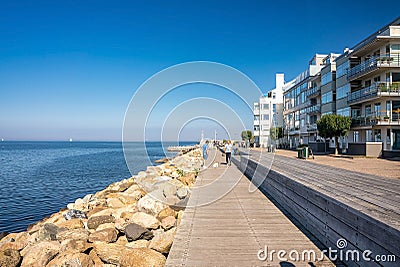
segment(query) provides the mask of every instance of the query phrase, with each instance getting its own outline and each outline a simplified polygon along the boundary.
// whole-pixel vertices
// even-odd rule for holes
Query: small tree
[[[317,128],[320,136],[324,138],[334,138],[335,142],[335,155],[338,155],[338,147],[339,149],[338,137],[341,136],[339,137],[345,136],[350,128],[351,124],[351,118],[346,116],[339,115],[333,114],[328,114],[323,116],[322,116],[320,120],[317,121]]]
[[[254,139],[252,131],[248,130],[243,130],[245,131],[242,131],[241,135],[243,142],[244,140],[246,144],[246,148],[252,141],[253,143]]]
[[[252,131],[248,130],[244,130],[243,132],[242,130],[241,136],[243,141],[250,141],[254,138],[253,137]]]
[[[270,129],[270,133],[271,139],[275,141],[281,138],[283,138],[283,128],[281,127],[273,127],[271,128]]]

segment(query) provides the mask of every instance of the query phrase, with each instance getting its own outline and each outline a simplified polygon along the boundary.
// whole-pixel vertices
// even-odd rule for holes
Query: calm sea
[[[125,161],[121,142],[9,142],[0,142],[0,232],[14,232],[26,230],[27,226],[59,210],[76,199],[100,190],[112,183],[131,176]],[[145,169],[150,162],[170,155],[164,153],[161,142],[146,142],[147,151],[137,151],[129,159],[130,168],[134,174]],[[143,145],[139,143],[130,143],[130,150],[140,149]],[[182,142],[181,145],[187,145],[194,144],[194,142]],[[168,146],[168,143],[164,143],[164,147]]]

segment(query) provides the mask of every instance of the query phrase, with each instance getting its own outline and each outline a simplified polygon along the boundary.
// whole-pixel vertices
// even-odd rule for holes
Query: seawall
[[[363,202],[363,198],[367,199],[369,196],[360,190],[366,190],[360,185],[358,190],[352,191],[349,184],[340,185],[340,181],[335,186],[331,180],[325,181],[324,177],[329,177],[331,168],[325,166],[325,174],[319,173],[305,162],[297,159],[292,159],[304,167],[299,173],[289,167],[294,163],[289,161],[289,157],[281,163],[273,164],[270,171],[268,163],[261,163],[246,155],[233,157],[233,161],[249,179],[255,179],[262,182],[259,188],[271,199],[275,202],[278,207],[286,212],[290,218],[300,224],[323,244],[323,248],[331,248],[337,251],[359,251],[360,260],[346,260],[346,254],[342,260],[349,266],[398,266],[400,251],[400,233],[398,225],[398,209],[393,211],[389,203],[380,202],[385,208],[380,215],[375,210],[376,206],[371,203]],[[305,182],[307,173],[311,175],[320,175],[320,185],[316,182],[312,185]],[[395,260],[378,262],[374,261],[376,255],[384,255],[388,257],[395,257]],[[363,259],[362,253],[368,250],[372,252],[367,261]],[[331,194],[323,190],[322,183],[329,183]],[[338,240],[342,240],[343,248],[338,247]],[[365,174],[365,182],[368,183],[369,176]],[[371,195],[370,200],[376,202]],[[342,189],[344,196],[340,195]],[[283,174],[282,169],[287,170]],[[354,184],[357,178],[353,178]],[[370,188],[374,187],[371,182]],[[387,196],[388,201],[391,196]],[[375,212],[375,216],[370,215]]]
[[[0,266],[12,267],[17,266],[27,267],[54,266],[164,266],[178,226],[182,217],[184,209],[201,165],[201,152],[197,149],[178,156],[163,164],[156,166],[152,166],[132,177],[112,184],[95,194],[89,194],[67,205],[67,207],[35,224],[28,227],[27,231],[9,234],[0,240]]]

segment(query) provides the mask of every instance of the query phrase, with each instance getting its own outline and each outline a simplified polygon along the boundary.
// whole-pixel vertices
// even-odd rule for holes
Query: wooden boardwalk
[[[165,266],[279,266],[283,267],[304,266],[336,266],[328,260],[319,262],[279,260],[276,253],[272,254],[274,258],[263,261],[258,259],[258,252],[268,246],[268,254],[272,251],[286,250],[288,254],[291,250],[297,250],[300,254],[305,250],[313,250],[320,256],[320,249],[313,243],[317,240],[311,240],[302,232],[267,198],[258,190],[252,193],[249,192],[249,181],[236,166],[220,165],[216,168],[210,167],[199,175],[181,223],[177,231],[174,242]],[[218,192],[223,195],[228,187],[237,182],[231,191],[227,192],[222,198],[207,205],[198,206],[198,204],[213,200],[212,196]],[[224,161],[219,153],[211,151],[209,159],[216,155],[216,162]],[[201,188],[205,185],[211,185],[206,191]]]

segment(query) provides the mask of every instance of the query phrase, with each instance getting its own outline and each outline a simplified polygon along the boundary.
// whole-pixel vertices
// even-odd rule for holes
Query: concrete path
[[[249,181],[235,165],[230,166],[219,164],[217,168],[210,167],[199,175],[181,223],[176,234],[175,239],[165,266],[280,266],[284,267],[303,266],[336,266],[326,259],[320,262],[316,261],[310,263],[308,259],[301,261],[301,255],[304,250],[314,250],[318,257],[321,255],[320,249],[304,234],[267,198],[258,190],[252,193],[249,192]],[[223,162],[224,160],[219,152],[211,151],[210,156],[214,162]],[[300,254],[299,261],[290,261],[288,255],[291,250],[295,250]],[[266,245],[268,247],[267,260],[263,261],[257,258],[260,250],[265,250]],[[288,253],[279,259],[276,252],[271,254],[272,250],[284,250]],[[223,196],[215,202],[213,200],[216,195]],[[212,201],[206,205],[199,206],[197,205]],[[292,252],[292,258],[296,256],[296,252]],[[234,185],[232,190],[226,190]],[[259,256],[264,257],[263,252]]]

